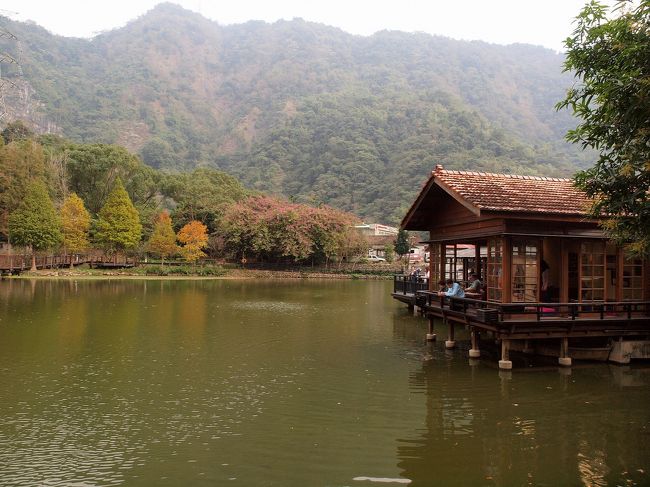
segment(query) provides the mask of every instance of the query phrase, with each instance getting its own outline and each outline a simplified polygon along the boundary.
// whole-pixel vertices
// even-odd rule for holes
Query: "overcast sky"
[[[482,40],[493,43],[506,44],[518,42],[540,45],[556,50],[563,50],[562,42],[572,31],[572,21],[587,0],[402,0],[398,1],[334,0],[323,1],[295,0],[177,0],[173,2],[222,24],[242,23],[248,20],[264,20],[268,22],[297,17],[338,27],[353,34],[368,35],[383,29],[398,30],[410,32],[419,31],[467,40]],[[157,4],[161,0],[2,0],[0,13],[21,21],[30,20],[61,36],[90,37],[99,32],[119,27],[143,14]]]

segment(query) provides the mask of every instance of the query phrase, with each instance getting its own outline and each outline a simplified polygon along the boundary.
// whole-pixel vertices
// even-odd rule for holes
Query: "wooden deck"
[[[437,293],[419,289],[420,283],[409,281],[403,276],[395,276],[393,298],[419,309],[429,320],[428,340],[436,340],[435,323],[440,320],[447,337],[445,343],[448,349],[455,346],[455,327],[461,326],[469,329],[472,343],[470,357],[480,357],[479,343],[481,336],[488,336],[500,342],[502,347],[502,359],[499,363],[502,368],[511,368],[509,349],[532,350],[533,344],[545,339],[544,348],[548,349],[548,343],[555,343],[558,349],[557,354],[561,365],[570,365],[569,340],[575,345],[582,339],[602,339],[608,341],[614,350],[616,341],[637,341],[643,349],[641,356],[645,357],[650,349],[650,301],[599,302],[581,303],[500,303],[474,299],[440,297]],[[630,360],[628,356],[620,360]]]
[[[426,299],[424,295],[420,295],[417,293],[428,291],[429,287],[429,279],[424,277],[415,278],[407,275],[394,275],[394,288],[391,296],[395,299],[408,305],[410,310],[419,304],[423,305]]]
[[[421,300],[424,313],[428,316],[441,319],[447,322],[474,327],[480,331],[489,331],[498,339],[531,339],[622,336],[650,336],[650,302],[565,303],[528,303],[506,304],[463,298],[445,298],[427,291],[421,291],[417,293]]]

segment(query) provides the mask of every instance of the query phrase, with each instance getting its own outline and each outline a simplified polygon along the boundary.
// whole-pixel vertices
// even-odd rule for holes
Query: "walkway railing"
[[[435,292],[423,291],[416,292],[429,307],[445,309],[481,317],[490,321],[506,322],[515,321],[547,321],[588,319],[595,320],[648,319],[650,324],[650,301],[595,302],[567,303],[501,303],[465,298],[441,297]]]
[[[394,275],[394,283],[393,292],[396,294],[410,294],[414,295],[420,291],[427,291],[429,288],[429,278],[423,277],[418,277],[407,275]]]

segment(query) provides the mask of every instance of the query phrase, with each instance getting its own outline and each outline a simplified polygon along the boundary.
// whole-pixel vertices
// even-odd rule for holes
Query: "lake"
[[[2,280],[0,290],[0,485],[21,486],[151,486],[362,486],[383,485],[440,486],[604,486],[650,485],[650,367],[646,365],[575,364],[570,370],[542,364],[517,364],[512,372],[499,372],[487,348],[481,361],[468,361],[466,335],[458,334],[459,348],[446,352],[443,343],[425,344],[426,321],[390,299],[391,281],[236,280]]]

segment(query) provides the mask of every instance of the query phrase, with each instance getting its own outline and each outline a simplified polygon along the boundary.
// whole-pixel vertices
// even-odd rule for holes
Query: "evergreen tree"
[[[138,245],[141,239],[142,229],[138,213],[127,193],[120,178],[118,178],[112,191],[98,214],[97,231],[95,237],[97,242],[110,252],[132,249]]]
[[[72,254],[86,250],[89,246],[88,234],[90,226],[90,216],[84,205],[84,201],[73,192],[65,199],[60,212],[63,237],[63,243],[66,250]],[[72,259],[69,266],[72,267]]]
[[[21,246],[32,247],[32,270],[36,270],[35,252],[45,250],[55,246],[61,241],[61,234],[59,228],[59,221],[54,207],[43,182],[35,181],[29,184],[24,198],[18,208],[9,217],[8,225],[12,243]]]
[[[395,251],[400,257],[400,259],[410,251],[410,245],[408,237],[408,231],[401,229],[398,233],[394,246]]]
[[[179,249],[176,243],[176,235],[173,231],[171,217],[167,211],[164,211],[157,215],[154,224],[153,232],[147,243],[147,249],[161,258],[164,266],[164,258],[177,253]]]
[[[11,213],[18,208],[27,192],[27,186],[32,181],[45,181],[45,157],[41,145],[31,140],[19,140],[0,147],[0,233],[8,237],[8,218]]]

